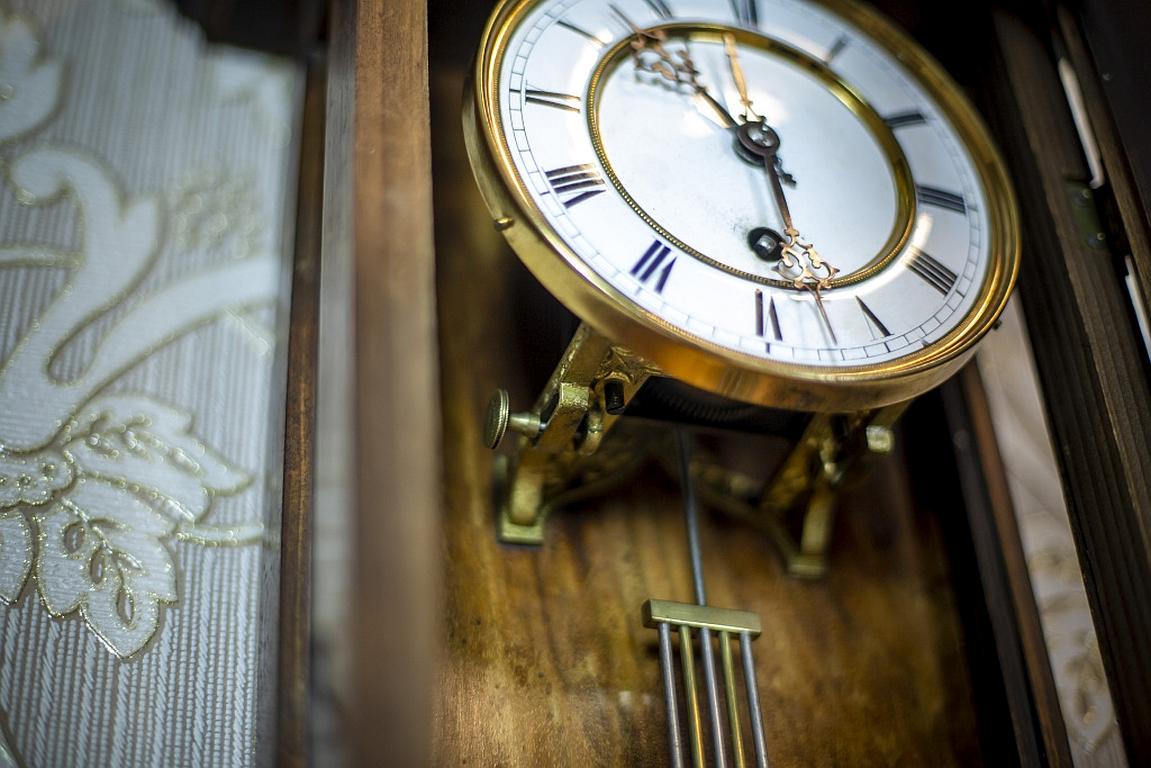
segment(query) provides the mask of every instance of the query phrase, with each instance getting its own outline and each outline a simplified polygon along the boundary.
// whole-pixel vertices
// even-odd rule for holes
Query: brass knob
[[[498,389],[493,395],[487,407],[484,428],[484,442],[491,449],[497,448],[502,442],[508,429],[531,438],[537,437],[544,428],[538,416],[532,413],[511,413],[509,396],[506,390]]]

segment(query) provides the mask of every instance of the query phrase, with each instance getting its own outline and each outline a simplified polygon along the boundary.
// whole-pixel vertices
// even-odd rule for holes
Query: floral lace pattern
[[[156,632],[163,607],[177,600],[179,589],[171,548],[178,539],[212,545],[257,543],[265,536],[261,523],[215,527],[209,521],[215,497],[242,493],[254,478],[205,445],[195,433],[191,414],[144,394],[110,393],[108,387],[162,346],[218,317],[273,302],[278,266],[275,257],[241,248],[240,256],[145,292],[139,287],[152,269],[161,244],[167,210],[159,196],[127,196],[101,160],[73,147],[38,146],[7,158],[8,181],[19,200],[29,207],[73,206],[80,238],[74,250],[22,243],[0,243],[0,268],[68,269],[67,285],[31,324],[0,367],[0,602],[15,603],[31,584],[46,610],[58,618],[76,613],[115,655],[126,658],[142,650]],[[50,121],[62,96],[64,64],[44,55],[32,25],[20,17],[0,19],[0,148],[34,132]],[[91,361],[80,374],[64,380],[53,372],[52,362],[73,338],[101,319],[102,336]],[[200,217],[184,203],[170,218],[182,232],[210,230],[223,243],[226,227]]]

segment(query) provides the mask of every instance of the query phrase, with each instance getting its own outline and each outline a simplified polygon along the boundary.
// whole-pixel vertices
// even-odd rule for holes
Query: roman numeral
[[[887,337],[892,335],[888,329],[864,301],[857,296],[857,301],[865,317],[873,328],[878,331],[881,337]]]
[[[631,270],[630,274],[636,277],[644,284],[655,278],[654,290],[658,293],[662,293],[676,260],[673,256],[669,261],[670,247],[655,239]]]
[[[908,112],[895,114],[884,118],[886,124],[893,129],[910,126],[919,125],[926,123],[926,117],[918,111],[910,111]]]
[[[572,112],[579,113],[581,100],[578,96],[543,90],[529,88],[524,91],[525,102],[538,104]]]
[[[947,295],[957,282],[958,277],[955,273],[926,252],[912,246],[909,250],[910,256],[907,262],[908,267],[917,275],[942,294]]]
[[[962,214],[966,214],[967,208],[964,198],[960,195],[933,187],[918,185],[916,187],[918,200],[923,203],[953,211]]]
[[[605,191],[596,187],[604,187],[604,181],[591,163],[559,168],[544,172],[555,193],[568,209]]]
[[[774,298],[769,298],[765,311],[763,291],[757,289],[755,294],[756,312],[756,334],[762,338],[767,337],[769,329],[774,340],[778,342],[782,342],[782,334]]]
[[[734,15],[737,22],[745,26],[758,27],[758,19],[757,0],[731,0]]]
[[[557,25],[585,38],[591,42],[598,48],[602,48],[606,45],[605,41],[586,30],[565,20],[561,19],[556,22]]]
[[[848,38],[845,36],[841,36],[831,46],[824,58],[824,63],[829,64],[846,48],[849,42]]]
[[[655,15],[662,19],[669,19],[673,18],[673,14],[670,8],[664,0],[643,0],[651,9]]]

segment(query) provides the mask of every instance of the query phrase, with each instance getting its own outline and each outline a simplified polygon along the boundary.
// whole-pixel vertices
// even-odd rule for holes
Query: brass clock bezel
[[[510,37],[527,11],[541,0],[502,0],[486,25],[464,103],[464,133],[477,182],[495,221],[519,257],[546,289],[575,314],[605,336],[633,351],[661,372],[709,392],[771,407],[820,412],[856,411],[908,400],[943,382],[967,361],[979,339],[993,326],[1008,301],[1019,271],[1019,229],[1014,197],[1003,163],[977,113],[939,65],[904,33],[874,11],[851,0],[812,0],[850,22],[888,50],[921,84],[949,120],[972,157],[988,208],[990,265],[977,302],[951,332],[928,347],[893,361],[848,367],[829,368],[767,360],[724,347],[684,332],[635,304],[591,269],[560,237],[533,202],[513,163],[499,116],[499,66]]]

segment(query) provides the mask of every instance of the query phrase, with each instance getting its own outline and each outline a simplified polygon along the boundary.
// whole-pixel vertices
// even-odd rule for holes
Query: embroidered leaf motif
[[[56,451],[42,451],[35,454],[15,456],[0,451],[0,510],[20,505],[40,505],[50,500],[55,492],[67,487],[73,481],[74,473],[70,462]]]
[[[9,603],[14,602],[21,593],[32,562],[32,540],[27,521],[19,510],[0,513],[0,600]]]
[[[1079,636],[1069,654],[1067,648],[1059,648],[1053,656],[1053,663],[1060,678],[1071,683],[1061,694],[1061,700],[1065,711],[1074,725],[1072,735],[1089,753],[1099,744],[1114,725],[1113,711],[1100,653],[1096,643],[1084,633],[1073,633]]]
[[[173,602],[177,596],[173,561],[161,539],[171,534],[174,524],[124,488],[101,480],[82,479],[59,501],[34,517],[40,531],[40,547],[36,559],[36,576],[44,606],[57,617],[79,610],[89,625],[116,654],[124,658],[141,649],[157,628],[160,602]]]
[[[187,414],[139,395],[108,395],[96,399],[85,408],[69,428],[64,448],[83,474],[114,481],[150,499],[176,519],[191,522],[200,520],[208,510],[213,494],[238,492],[251,482],[250,475],[231,466],[191,433],[191,417]]]

